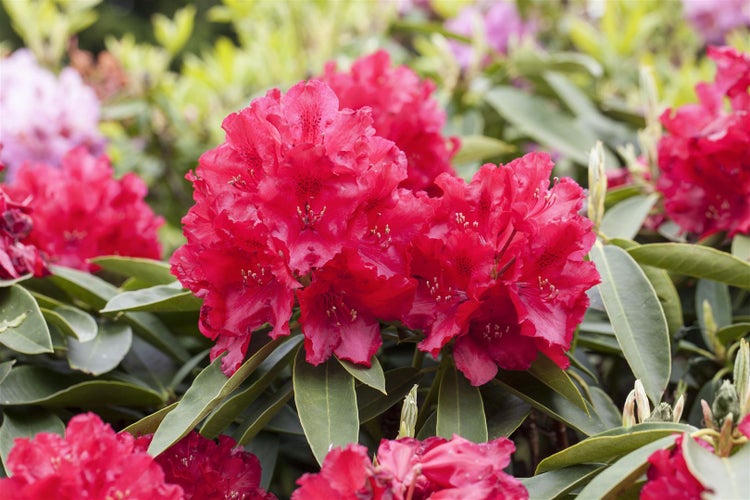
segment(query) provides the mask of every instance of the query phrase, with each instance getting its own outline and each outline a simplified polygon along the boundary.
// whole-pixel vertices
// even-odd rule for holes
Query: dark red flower
[[[435,177],[444,172],[455,175],[449,161],[459,148],[458,137],[447,139],[441,133],[445,120],[445,114],[432,96],[435,86],[430,80],[422,80],[407,66],[391,66],[390,55],[385,51],[381,50],[355,61],[349,72],[338,72],[335,63],[328,63],[321,79],[331,87],[338,97],[341,108],[359,109],[368,106],[372,111],[373,125],[377,134],[394,142],[406,155],[408,166],[408,177],[400,185],[412,190],[427,190],[432,196],[440,193],[434,183]]]
[[[111,254],[159,259],[161,250],[156,231],[164,220],[155,215],[144,200],[147,190],[145,183],[134,174],[127,174],[116,181],[106,156],[94,157],[83,147],[70,150],[64,157],[60,168],[39,164],[25,164],[17,171],[13,184],[6,187],[13,200],[21,201],[29,198],[32,209],[33,228],[26,241],[35,245],[49,256],[50,262],[85,270],[96,270],[96,266],[88,262],[89,258]]]
[[[7,465],[11,478],[0,479],[0,500],[47,500],[52,498],[62,500],[119,498],[126,499],[183,499],[182,490],[179,486],[166,482],[163,471],[153,458],[135,445],[135,439],[127,433],[116,433],[96,415],[89,413],[73,417],[68,424],[64,437],[50,433],[39,433],[32,439],[18,438],[8,456]]]
[[[217,442],[206,438],[193,431],[154,459],[164,471],[166,481],[182,488],[185,500],[198,499],[276,500],[276,496],[260,488],[261,468],[258,458],[251,453],[244,451],[230,436],[220,435]],[[136,444],[145,451],[152,440],[153,435],[139,437]]]
[[[32,230],[33,222],[30,215],[31,209],[27,200],[21,203],[14,202],[7,194],[4,186],[0,184],[0,279],[15,279],[27,274],[39,277],[46,275],[48,271],[46,261],[36,246],[23,243]]]
[[[676,439],[675,446],[671,449],[656,450],[648,459],[650,466],[647,473],[647,481],[641,491],[640,496],[641,500],[698,500],[702,498],[702,493],[707,490],[690,472],[685,461],[682,449],[683,435],[679,435]],[[705,441],[698,439],[698,443],[705,448],[713,452],[712,448]]]
[[[750,137],[750,57],[730,47],[710,48],[708,54],[717,64],[716,82],[699,84],[696,89],[700,102],[664,112],[660,119],[667,133],[660,141],[658,147],[660,174],[656,187],[663,193],[665,213],[683,229],[702,238],[719,231],[727,231],[729,238],[738,233],[750,234]],[[732,109],[725,110],[725,99],[729,100]]]

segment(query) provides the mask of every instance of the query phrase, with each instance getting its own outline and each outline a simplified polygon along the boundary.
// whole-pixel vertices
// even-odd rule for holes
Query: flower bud
[[[726,354],[726,350],[722,343],[718,339],[716,335],[719,329],[713,314],[713,310],[709,301],[705,299],[702,304],[703,322],[703,327],[706,339],[708,340],[713,351],[719,359],[724,359]]]
[[[673,411],[672,422],[679,423],[683,412],[685,403],[685,399],[684,395],[680,395],[674,406]]]
[[[640,422],[644,422],[648,419],[651,414],[650,404],[643,385],[640,379],[636,379],[634,386],[635,396],[637,408],[638,420]]]
[[[643,421],[648,422],[673,422],[673,412],[671,406],[665,402],[661,402],[656,406],[651,414]]]
[[[635,390],[631,390],[627,397],[623,408],[622,423],[623,427],[630,427],[636,424],[635,411]]]
[[[717,392],[711,407],[715,426],[721,428],[725,420],[730,414],[739,415],[739,402],[735,386],[730,381],[725,380]]]
[[[409,437],[414,437],[418,412],[417,399],[417,393],[418,385],[415,384],[405,398],[402,407],[401,415],[398,438]]]
[[[595,230],[597,230],[601,222],[604,212],[605,199],[607,190],[607,178],[605,174],[604,159],[604,153],[602,143],[598,140],[595,147],[591,150],[588,167],[589,186],[588,197],[588,217],[593,221]]]
[[[714,423],[714,419],[713,414],[709,405],[706,400],[701,399],[701,406],[703,414],[703,425],[707,428],[714,430],[716,429]]]
[[[739,416],[747,415],[750,411],[750,345],[745,339],[741,339],[739,347],[734,363],[734,370],[733,374],[735,386],[739,400],[740,411]]]

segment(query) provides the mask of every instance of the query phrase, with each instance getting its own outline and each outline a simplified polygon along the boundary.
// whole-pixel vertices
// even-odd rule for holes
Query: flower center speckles
[[[303,227],[311,227],[321,220],[327,210],[325,205],[320,212],[316,214],[312,209],[309,202],[305,202],[304,210],[298,205],[296,209],[299,218],[302,223]]]
[[[356,309],[348,307],[341,299],[335,300],[336,304],[331,304],[326,310],[326,316],[333,321],[335,321],[335,326],[342,327],[342,321],[352,323],[357,320],[358,314]]]
[[[368,231],[373,236],[379,241],[381,248],[386,249],[389,247],[392,242],[392,239],[390,235],[391,231],[390,227],[387,223],[381,232],[380,227],[376,225]]]
[[[509,332],[510,326],[506,325],[502,326],[496,323],[486,324],[481,332],[482,338],[488,342],[499,341],[503,336]]]
[[[438,303],[443,302],[447,302],[453,299],[455,295],[453,287],[449,286],[447,288],[441,284],[437,276],[436,276],[431,280],[426,280],[426,285],[431,297]]]
[[[455,214],[455,219],[458,226],[466,229],[470,227],[470,226],[475,229],[478,228],[478,222],[476,221],[470,223],[466,219],[465,214],[459,212]]]
[[[259,263],[257,263],[254,268],[248,269],[241,269],[241,273],[243,284],[244,285],[254,284],[260,286],[267,284],[271,277],[271,274],[267,267]]]
[[[64,231],[63,234],[64,239],[68,242],[74,242],[82,240],[87,236],[87,232],[80,230],[76,229],[71,231]]]
[[[540,276],[538,276],[538,283],[540,291],[542,297],[548,300],[552,300],[556,298],[559,294],[559,289],[554,285],[547,279]]]

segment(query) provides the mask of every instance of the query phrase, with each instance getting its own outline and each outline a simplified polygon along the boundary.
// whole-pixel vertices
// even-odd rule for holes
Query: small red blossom
[[[672,450],[665,449],[654,452],[648,459],[650,466],[647,473],[647,481],[641,491],[640,496],[641,500],[698,500],[702,498],[702,493],[707,490],[690,472],[685,461],[682,449],[683,435],[679,435],[676,439],[675,446]],[[698,443],[705,448],[713,452],[709,444],[702,440],[698,439]]]
[[[727,231],[729,238],[738,233],[750,234],[750,131],[750,56],[729,47],[708,49],[708,56],[716,62],[717,74],[713,83],[701,83],[695,87],[700,103],[687,105],[675,110],[666,110],[660,119],[667,133],[658,143],[658,161],[661,172],[656,186],[664,195],[665,213],[684,230],[701,238],[720,231]],[[729,101],[730,109],[725,108],[725,99]]]
[[[74,416],[67,425],[65,437],[50,433],[39,433],[32,439],[18,438],[8,456],[7,465],[11,477],[0,480],[0,500],[45,500],[53,498],[63,500],[119,498],[126,499],[183,499],[183,492],[179,486],[166,482],[163,471],[153,458],[135,445],[135,438],[126,433],[117,433],[93,413]]]
[[[251,453],[244,451],[230,436],[220,435],[217,442],[206,438],[193,431],[154,459],[162,468],[167,482],[181,487],[186,500],[216,499],[261,500],[275,500],[276,496],[260,488],[261,468],[258,458]],[[154,435],[146,435],[137,439],[136,445],[145,451]]]
[[[366,447],[356,444],[349,444],[345,449],[337,448],[327,454],[319,474],[305,474],[297,482],[300,486],[292,495],[292,500],[335,498],[352,499],[434,500],[454,498],[470,498],[478,500],[527,499],[528,493],[520,481],[502,471],[510,462],[510,456],[516,447],[507,438],[499,438],[487,443],[477,444],[455,435],[450,441],[437,436],[421,441],[411,438],[381,441],[374,464],[368,459]]]
[[[46,275],[48,271],[46,261],[37,247],[23,242],[32,230],[33,222],[30,214],[31,208],[26,201],[19,203],[14,202],[6,193],[4,187],[0,185],[0,279],[15,279],[27,274],[39,277]]]
[[[430,80],[421,80],[408,66],[391,66],[390,56],[386,51],[381,50],[356,60],[348,72],[337,71],[335,63],[328,63],[321,78],[337,94],[341,108],[359,109],[366,106],[372,110],[373,126],[377,134],[394,142],[406,155],[408,166],[408,178],[401,183],[402,187],[414,190],[424,190],[433,195],[439,194],[439,190],[434,183],[435,177],[444,172],[456,175],[449,161],[459,148],[458,137],[445,138],[441,131],[445,122],[445,115],[432,95],[436,87]]]
[[[738,430],[745,436],[750,439],[750,414],[747,414],[740,422],[737,427]]]
[[[147,190],[145,183],[134,174],[127,174],[119,180],[114,180],[112,168],[106,156],[94,157],[84,148],[75,148],[65,155],[60,168],[39,164],[27,163],[20,167],[12,184],[6,187],[13,200],[29,200],[33,210],[32,214],[33,228],[25,242],[35,245],[49,256],[50,262],[87,271],[94,271],[98,267],[88,262],[89,258],[111,254],[159,259],[161,250],[156,231],[164,220],[155,215],[144,200]]]

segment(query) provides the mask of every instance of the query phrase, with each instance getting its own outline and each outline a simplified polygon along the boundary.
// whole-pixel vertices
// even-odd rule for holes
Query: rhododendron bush
[[[691,2],[468,2],[214,2],[178,9],[171,18],[158,11],[158,3],[117,11],[125,26],[150,9],[154,43],[128,33],[90,44],[110,14],[106,4],[37,0],[1,3],[18,36],[0,49],[0,498],[488,499],[563,498],[741,498],[750,495],[744,472],[750,465],[750,38],[745,18]]]

